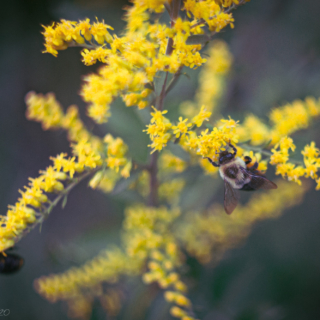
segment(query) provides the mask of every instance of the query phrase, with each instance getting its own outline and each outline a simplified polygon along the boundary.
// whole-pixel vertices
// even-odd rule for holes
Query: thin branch
[[[178,81],[181,75],[181,72],[183,68],[183,66],[181,66],[175,74],[174,74],[165,90],[165,96],[172,90]],[[152,106],[156,103],[157,99],[157,98],[159,99],[160,97],[159,95],[159,97],[155,97],[153,99],[150,104],[150,106]]]
[[[37,226],[40,224],[40,226],[49,215],[52,210],[59,202],[63,197],[67,196],[70,191],[80,182],[84,179],[86,178],[100,169],[100,167],[99,167],[85,173],[82,175],[76,178],[63,190],[61,192],[54,200],[49,202],[49,206],[45,208],[43,212],[39,212],[40,218],[36,219],[38,220],[32,224],[25,229],[20,235],[13,239],[16,244],[19,241],[27,234]]]
[[[178,70],[173,76],[168,85],[165,91],[165,95],[173,89],[179,79],[179,78],[181,74],[181,72],[183,68],[183,66],[181,66]]]
[[[265,150],[263,150],[263,149],[259,147],[255,147],[250,145],[244,144],[239,144],[240,147],[244,149],[249,151],[253,151],[258,152],[264,155],[269,157],[272,156],[272,152]]]
[[[166,87],[168,76],[168,72],[166,72],[165,80],[164,81],[161,92],[159,96],[158,102],[157,109],[161,111],[163,110],[164,99],[166,95]]]
[[[170,16],[171,16],[171,4],[170,4],[167,2],[165,2],[164,5],[166,9]]]
[[[173,0],[171,4],[172,11],[171,12],[171,25],[172,27],[179,16],[180,9],[181,5],[181,0]]]
[[[177,19],[179,15],[181,3],[181,0],[172,0],[171,5],[170,15],[171,23],[171,28],[173,28]],[[166,55],[171,55],[171,54],[173,50],[173,39],[171,38],[169,38],[166,50]]]
[[[158,181],[157,176],[158,168],[157,164],[158,158],[158,152],[154,152],[151,156],[151,160],[149,168],[150,180],[150,189],[149,200],[148,202],[150,206],[156,206],[158,203]],[[161,111],[163,108],[164,100],[166,96],[167,92],[171,90],[179,77],[181,73],[180,67],[179,70],[172,79],[168,87],[167,88],[168,72],[167,70],[165,77],[159,97],[155,98],[157,102],[157,109]],[[175,22],[179,15],[181,4],[181,0],[172,0],[170,5],[170,9],[167,8],[170,15],[171,21],[171,27],[174,27]],[[171,55],[173,48],[173,39],[169,38],[167,43],[166,54]]]
[[[149,168],[150,179],[149,180],[150,186],[150,190],[148,204],[150,206],[157,206],[158,204],[158,181],[157,177],[158,169],[157,163],[158,159],[158,152],[154,152],[151,156],[151,162]]]
[[[90,49],[96,49],[100,47],[101,46],[90,44],[85,43],[83,44],[79,44],[74,41],[70,43],[69,42],[68,47],[80,47]]]
[[[158,152],[154,152],[151,156],[151,162],[149,167],[150,181],[150,191],[148,204],[151,206],[157,206],[158,202],[158,182],[157,175],[158,169],[157,164],[158,156]],[[157,108],[158,110],[162,110],[163,108],[164,99],[166,94],[166,85],[168,77],[168,72],[166,72],[166,75],[158,101]]]

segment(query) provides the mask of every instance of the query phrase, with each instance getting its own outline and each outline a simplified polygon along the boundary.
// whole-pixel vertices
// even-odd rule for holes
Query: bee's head
[[[219,164],[223,164],[228,162],[234,158],[234,154],[231,153],[227,151],[222,151],[221,153],[220,151],[219,158]]]

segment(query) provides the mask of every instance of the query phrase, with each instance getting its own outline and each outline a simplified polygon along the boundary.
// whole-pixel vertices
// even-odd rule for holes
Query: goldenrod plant
[[[184,268],[187,257],[193,257],[203,264],[219,259],[223,253],[245,239],[256,221],[278,217],[286,209],[300,203],[312,183],[304,180],[314,180],[316,190],[320,189],[320,179],[317,173],[320,166],[320,151],[312,140],[299,151],[291,136],[299,130],[309,128],[320,113],[320,99],[308,97],[271,109],[265,120],[253,114],[246,115],[243,121],[230,116],[219,107],[219,102],[224,93],[233,60],[232,54],[226,42],[216,38],[224,28],[234,28],[233,10],[243,5],[250,5],[247,0],[132,0],[132,4],[126,8],[124,31],[116,33],[100,16],[93,21],[87,19],[80,21],[61,20],[43,28],[45,52],[57,57],[60,51],[72,47],[82,47],[80,58],[87,67],[99,61],[102,65],[96,72],[85,77],[80,92],[82,98],[87,104],[86,115],[104,130],[104,123],[113,121],[110,107],[119,97],[129,107],[144,115],[145,122],[144,133],[149,136],[150,160],[148,164],[142,164],[132,159],[131,150],[123,139],[104,131],[104,136],[94,135],[80,119],[78,107],[73,105],[64,110],[53,93],[41,94],[30,92],[26,95],[27,118],[41,123],[44,130],[62,129],[66,131],[72,152],[59,154],[51,158],[52,164],[20,190],[21,195],[14,205],[10,205],[6,214],[0,217],[0,252],[4,252],[20,241],[34,228],[46,222],[46,218],[53,214],[57,204],[66,201],[68,195],[80,181],[90,177],[89,186],[112,196],[114,188],[121,183],[123,188],[135,189],[141,196],[125,210],[120,245],[103,251],[94,259],[61,274],[45,275],[34,281],[35,290],[50,302],[63,301],[67,303],[70,317],[89,320],[94,301],[98,299],[110,317],[116,317],[124,303],[123,284],[131,277],[141,277],[146,286],[153,283],[161,289],[168,306],[168,314],[183,320],[200,319],[188,294],[188,281]],[[186,184],[186,170],[201,168],[201,174],[210,176],[217,186],[222,185],[217,168],[211,165],[207,157],[217,161],[219,153],[227,148],[230,143],[237,148],[239,157],[249,156],[259,164],[258,169],[266,174],[275,173],[283,178],[276,181],[279,189],[253,194],[248,202],[238,207],[232,215],[226,215],[222,208],[223,198],[219,203],[211,204],[204,210],[185,210],[180,205],[180,197]],[[187,70],[200,68],[198,87],[193,101],[180,101],[178,119],[168,117],[167,96]],[[297,153],[302,155],[296,160]]]

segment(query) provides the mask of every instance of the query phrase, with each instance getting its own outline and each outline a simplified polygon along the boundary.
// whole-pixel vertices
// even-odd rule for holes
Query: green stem
[[[89,49],[97,49],[99,46],[87,44],[86,43],[82,44],[79,44],[75,42],[72,43],[72,41],[69,45],[68,43],[68,47],[81,47]]]
[[[170,8],[170,14],[171,24],[171,28],[173,28],[177,19],[179,16],[180,9],[181,5],[181,0],[172,0]],[[173,50],[173,39],[171,38],[169,38],[166,51],[166,55],[171,55],[171,54]]]
[[[172,90],[176,84],[179,79],[180,75],[181,77],[181,72],[183,68],[183,66],[181,66],[178,70],[173,76],[170,81],[165,91],[165,95],[166,94]]]
[[[72,181],[65,189],[61,191],[59,195],[52,201],[49,200],[49,206],[45,208],[43,212],[39,212],[40,216],[34,223],[29,226],[19,235],[14,239],[15,243],[16,243],[21,240],[21,239],[38,225],[40,224],[40,226],[49,215],[53,208],[58,204],[61,199],[65,196],[80,182],[84,179],[86,178],[100,169],[100,167],[99,167],[85,173],[82,175],[72,180]]]
[[[239,144],[240,147],[244,149],[249,151],[253,151],[258,152],[269,157],[272,156],[272,152],[265,150],[261,149],[260,147],[256,147],[249,145],[243,144]]]
[[[158,204],[158,187],[159,185],[157,177],[158,169],[157,163],[158,159],[158,152],[154,152],[151,156],[151,160],[149,168],[150,180],[149,178],[150,191],[148,203],[149,206],[157,206]]]
[[[165,80],[164,81],[161,92],[159,96],[158,102],[157,109],[161,111],[163,110],[164,99],[166,95],[166,85],[168,77],[168,72],[166,72]]]
[[[151,159],[149,167],[150,181],[149,186],[150,184],[149,205],[152,206],[156,206],[158,203],[158,185],[159,185],[157,177],[158,169],[157,163],[158,157],[159,152],[155,152],[151,155]],[[167,94],[173,87],[177,81],[181,73],[181,67],[171,80],[167,88],[168,72],[167,70],[165,77],[159,97],[156,98],[157,104],[157,110],[163,110],[164,100]],[[181,4],[181,0],[172,0],[170,7],[170,10],[168,7],[168,12],[170,13],[171,23],[171,28],[174,27],[176,19],[180,16],[179,15]],[[169,38],[167,43],[166,54],[171,55],[173,48],[173,39]]]

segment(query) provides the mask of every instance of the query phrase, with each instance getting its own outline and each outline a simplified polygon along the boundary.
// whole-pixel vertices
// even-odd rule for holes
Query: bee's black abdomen
[[[16,272],[21,269],[24,263],[24,259],[19,256],[15,254],[7,253],[6,256],[0,254],[0,273],[4,274],[8,274]]]

